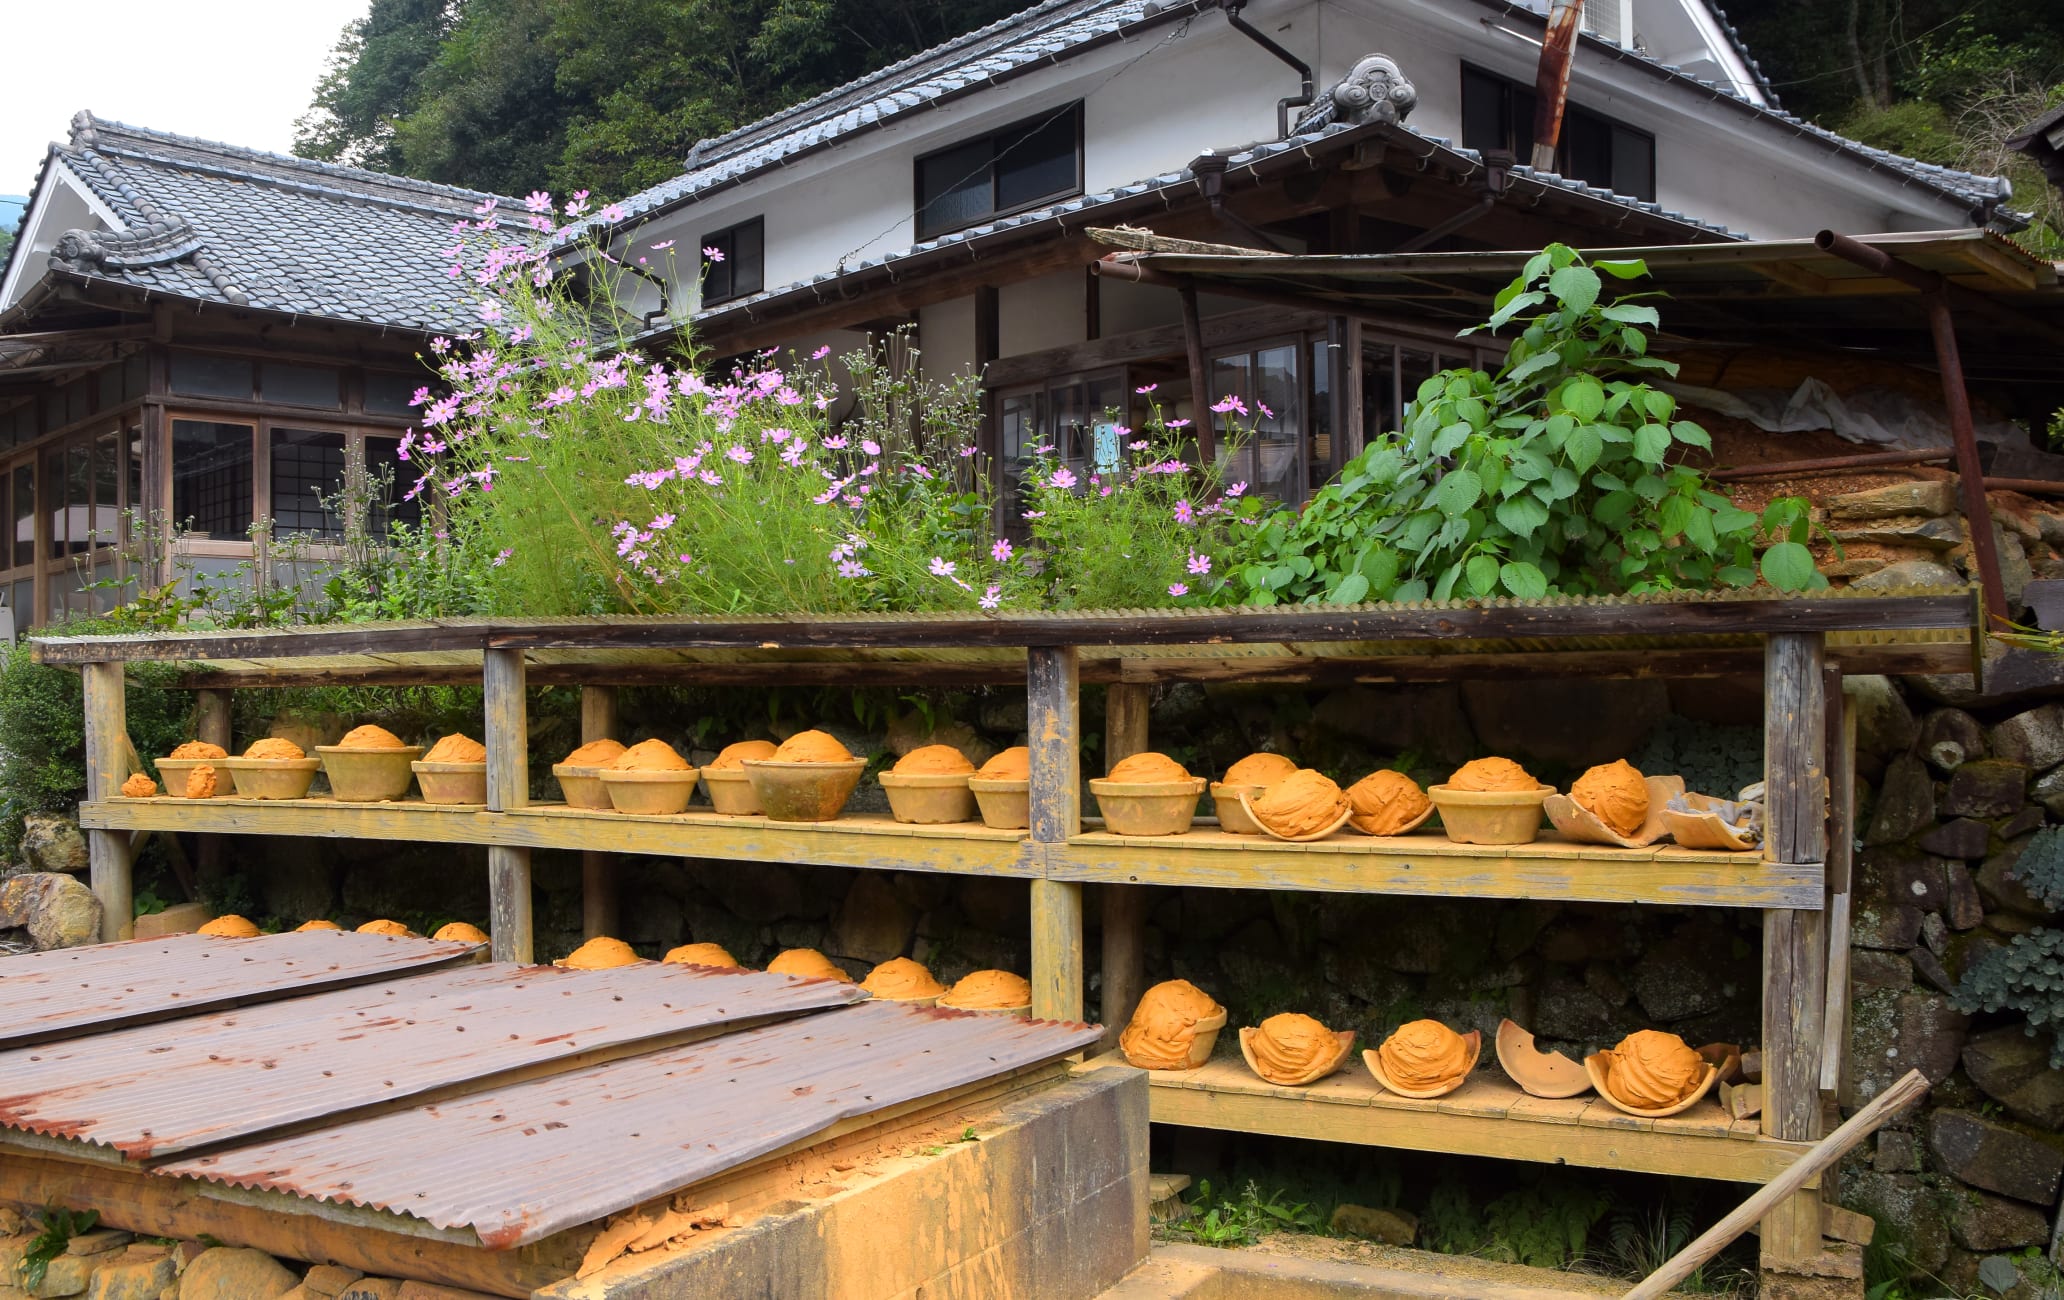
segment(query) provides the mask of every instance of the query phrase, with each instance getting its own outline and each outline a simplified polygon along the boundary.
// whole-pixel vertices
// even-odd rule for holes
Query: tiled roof
[[[53,269],[198,301],[429,332],[468,328],[471,316],[462,286],[444,275],[452,224],[489,196],[479,192],[131,127],[82,112],[73,119],[69,143],[52,147],[37,189],[49,183],[53,160],[71,170],[126,226],[126,231],[75,231],[65,234],[49,257]],[[27,247],[18,241],[12,256],[25,256]]]
[[[2012,194],[2012,186],[2004,177],[1980,175],[1919,161],[1850,139],[1783,110],[1731,26],[1726,26],[1724,16],[1715,11],[1730,39],[1750,67],[1770,102],[1758,105],[1734,88],[1696,76],[1677,65],[1664,63],[1637,49],[1628,49],[1586,34],[1581,39],[1585,48],[1644,69],[1698,93],[1715,97],[1741,111],[1791,134],[1811,137],[1865,166],[1889,171],[1989,216]],[[1543,19],[1549,8],[1545,0],[1476,0],[1480,5],[1508,13],[1519,12]]]
[[[1194,172],[1186,168],[1033,210],[1017,213],[743,298],[729,300],[694,316],[696,325],[752,316],[755,307],[932,252],[1054,220],[1096,215],[1097,210],[1153,194],[1190,189],[1197,179]],[[1225,155],[1228,169],[1236,170],[1325,142],[1345,144],[1336,138],[1346,134],[1386,136],[1406,142],[1427,163],[1446,163],[1444,170],[1467,174],[1482,167],[1481,154],[1402,124],[1331,124],[1286,139],[1250,145]],[[1686,243],[1703,238],[1737,240],[1746,237],[1723,226],[1643,200],[1522,166],[1507,171],[1507,194],[1524,202],[1528,185],[1572,195],[1612,208],[1630,209],[1682,227]],[[676,327],[667,325],[650,333],[668,333]],[[1090,222],[1068,221],[1075,230]]]
[[[697,143],[685,161],[685,173],[624,200],[627,219],[654,213],[780,164],[802,153],[1107,42],[1215,7],[1218,0],[1048,0],[727,134]]]

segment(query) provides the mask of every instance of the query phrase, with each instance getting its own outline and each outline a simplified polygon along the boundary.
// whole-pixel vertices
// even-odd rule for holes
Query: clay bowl
[[[1279,841],[1297,843],[1317,841],[1329,837],[1345,826],[1353,811],[1351,807],[1344,808],[1332,823],[1316,831],[1296,836],[1283,835],[1270,828],[1255,815],[1248,795],[1243,792],[1237,800],[1243,814],[1257,825],[1264,834]]]
[[[937,1005],[943,1009],[957,1010],[971,1014],[1006,1017],[1030,1020],[1031,1016],[1031,1007],[1029,1002],[1020,1006],[1012,1007],[959,1007],[940,1001]]]
[[[1239,1042],[1242,1055],[1251,1071],[1265,1082],[1281,1086],[1304,1086],[1324,1078],[1338,1070],[1345,1062],[1352,1050],[1356,1034],[1353,1030],[1334,1031],[1338,1049],[1332,1057],[1311,1067],[1296,1077],[1283,1081],[1265,1078],[1257,1066],[1251,1048],[1252,1037],[1260,1031],[1254,1027],[1244,1027],[1239,1030]]]
[[[1592,1085],[1603,1099],[1615,1108],[1630,1115],[1645,1118],[1660,1118],[1675,1115],[1689,1108],[1707,1095],[1718,1079],[1719,1070],[1708,1061],[1699,1085],[1687,1096],[1671,1106],[1659,1108],[1639,1108],[1625,1104],[1615,1097],[1606,1086],[1606,1072],[1607,1053],[1601,1052],[1585,1058],[1584,1069]]]
[[[1608,844],[1631,848],[1648,847],[1670,833],[1664,818],[1664,809],[1670,800],[1686,792],[1682,776],[1651,776],[1644,779],[1648,794],[1648,811],[1643,824],[1633,836],[1623,836],[1590,811],[1577,804],[1566,794],[1552,794],[1544,802],[1544,809],[1553,825],[1567,839],[1579,842]]]
[[[1380,1085],[1389,1092],[1411,1099],[1433,1099],[1454,1092],[1467,1082],[1480,1057],[1482,1038],[1480,1031],[1472,1030],[1461,1036],[1468,1045],[1467,1067],[1450,1082],[1430,1088],[1407,1088],[1394,1083],[1383,1071],[1379,1053],[1376,1049],[1364,1050],[1363,1057],[1365,1066]]]
[[[732,816],[763,815],[764,810],[747,774],[742,767],[703,769],[701,775],[703,786],[716,812]]]
[[[227,759],[182,759],[160,758],[156,764],[168,797],[184,798],[188,779],[193,768],[204,765],[212,766],[217,770],[218,778],[214,798],[236,797],[238,793],[232,779],[225,779]]]
[[[969,773],[898,774],[891,771],[881,773],[878,780],[886,794],[895,822],[911,824],[947,824],[973,821],[977,814],[975,795],[969,790]]]
[[[347,749],[335,746],[318,746],[316,750],[330,783],[333,798],[340,802],[383,802],[399,799],[406,793],[413,779],[412,765],[426,751],[420,746],[375,750]]]
[[[1243,801],[1247,797],[1259,798],[1266,787],[1262,785],[1248,784],[1233,785],[1221,782],[1211,782],[1208,788],[1213,799],[1215,812],[1221,829],[1228,833],[1246,835],[1260,835],[1265,833],[1261,825],[1252,818]]]
[[[1483,792],[1454,790],[1445,785],[1433,785],[1426,792],[1440,815],[1447,838],[1457,843],[1491,845],[1516,845],[1534,842],[1540,831],[1543,802],[1556,791],[1550,786],[1541,786],[1532,791],[1510,792]]]
[[[1390,834],[1397,836],[1401,836],[1409,834],[1425,824],[1433,815],[1435,810],[1430,802],[1428,806],[1417,818]],[[1351,818],[1347,826],[1357,834],[1366,835],[1371,834],[1356,827]]]
[[[996,829],[1025,829],[1029,827],[1029,779],[991,779],[975,775],[968,778],[968,787],[976,802],[985,826]]]
[[[639,815],[675,815],[686,810],[699,776],[699,770],[692,768],[671,770],[603,769],[597,775],[614,810],[620,813]]]
[[[754,792],[770,820],[820,822],[837,818],[859,783],[867,762],[858,758],[840,762],[795,762],[770,759],[745,761],[744,766]]]
[[[571,808],[594,810],[611,810],[613,806],[601,782],[600,774],[604,769],[598,766],[574,766],[561,763],[552,765],[552,773],[559,781],[566,804]]]
[[[486,801],[486,762],[428,762],[418,760],[411,765],[425,802],[434,805],[484,805]]]
[[[1683,798],[1693,811],[1688,813],[1665,808],[1659,814],[1662,823],[1676,843],[1687,848],[1738,851],[1754,849],[1758,842],[1742,834],[1716,810],[1727,801],[1703,794],[1687,793]]]
[[[233,757],[214,761],[218,772],[227,769],[234,783],[236,795],[243,798],[284,800],[305,798],[322,763],[317,758],[287,759],[253,759]]]
[[[1228,1019],[1228,1011],[1221,1006],[1216,1013],[1195,1022],[1184,1065],[1178,1068],[1187,1070],[1199,1068],[1210,1059],[1220,1034]],[[1128,1063],[1139,1065],[1128,1056]],[[1160,1068],[1147,1066],[1139,1068]]]
[[[1197,804],[1207,785],[1205,778],[1193,777],[1181,781],[1133,783],[1094,778],[1088,783],[1102,813],[1107,830],[1119,835],[1140,836],[1162,836],[1185,833],[1193,823]]]
[[[1503,1071],[1528,1094],[1536,1097],[1556,1099],[1573,1097],[1591,1089],[1591,1081],[1583,1066],[1560,1052],[1545,1052],[1536,1048],[1534,1034],[1509,1019],[1501,1020],[1496,1039],[1496,1053]]]

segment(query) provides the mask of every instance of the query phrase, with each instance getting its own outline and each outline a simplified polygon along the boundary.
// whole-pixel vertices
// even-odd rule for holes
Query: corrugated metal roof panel
[[[471,1227],[490,1248],[517,1247],[701,1181],[822,1132],[836,1123],[1057,1059],[1097,1041],[1095,1027],[869,1003],[607,1064],[161,1166],[159,1172],[405,1213],[444,1229]]]
[[[347,989],[0,1053],[0,1126],[111,1147],[129,1159],[148,1160],[464,1085],[509,1070],[546,1065],[750,1021],[846,1004],[866,996],[853,985],[755,972],[643,963],[611,970],[581,971],[497,964],[434,972],[369,988]]]
[[[272,934],[244,939],[183,935],[0,958],[0,1048],[105,1031],[148,1021],[307,994],[423,970],[464,958],[475,946],[409,937],[337,932]]]

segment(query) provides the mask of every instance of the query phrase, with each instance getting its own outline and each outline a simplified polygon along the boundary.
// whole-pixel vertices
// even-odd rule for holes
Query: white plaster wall
[[[1009,356],[1080,342],[1086,337],[1085,271],[1076,267],[999,287],[999,356]]]

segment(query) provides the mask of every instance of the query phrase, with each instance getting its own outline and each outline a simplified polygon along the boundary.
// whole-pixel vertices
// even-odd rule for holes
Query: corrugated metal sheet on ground
[[[151,1020],[308,994],[447,964],[472,953],[474,945],[409,937],[336,932],[307,932],[232,939],[190,934],[0,958],[0,1047],[101,1032]]]
[[[129,1159],[146,1160],[466,1084],[490,1075],[750,1020],[842,1005],[866,996],[853,985],[755,972],[645,963],[611,970],[581,971],[499,964],[433,972],[405,980],[121,1030],[88,1038],[0,1052],[0,1127],[110,1146]]]
[[[624,1060],[160,1166],[159,1172],[405,1213],[444,1229],[471,1228],[491,1248],[517,1247],[701,1181],[822,1132],[833,1124],[1060,1058],[1098,1040],[1096,1027],[914,1008],[873,1002]]]

